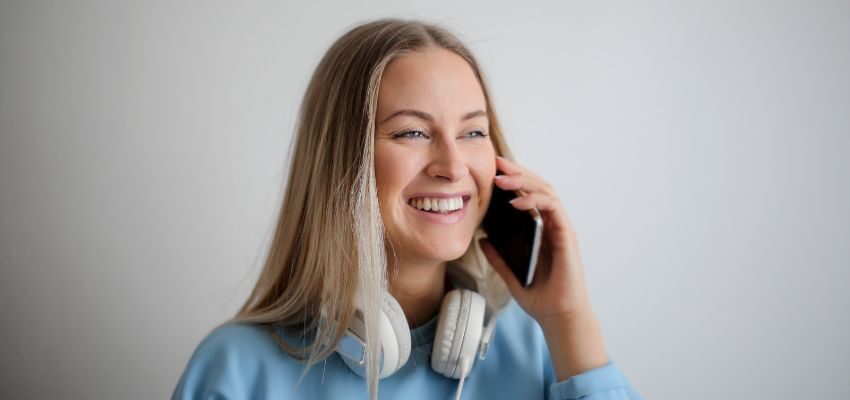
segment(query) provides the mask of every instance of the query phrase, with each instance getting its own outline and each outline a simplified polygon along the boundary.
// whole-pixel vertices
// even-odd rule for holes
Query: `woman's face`
[[[375,161],[378,196],[387,236],[398,256],[410,262],[448,261],[458,258],[466,251],[475,230],[482,220],[491,196],[491,186],[496,170],[494,148],[489,136],[489,125],[483,91],[472,69],[464,59],[452,52],[441,48],[431,48],[410,53],[389,63],[382,77],[379,91],[375,145]]]

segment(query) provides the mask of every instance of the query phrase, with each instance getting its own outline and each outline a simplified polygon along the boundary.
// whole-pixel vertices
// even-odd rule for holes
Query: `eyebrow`
[[[423,120],[430,121],[434,120],[433,116],[425,112],[418,110],[407,109],[403,109],[395,112],[387,118],[380,122],[384,123],[397,116],[406,115],[418,118]],[[483,110],[476,110],[471,112],[470,112],[463,115],[460,120],[465,121],[474,118],[484,116],[482,117],[487,117],[487,112]]]

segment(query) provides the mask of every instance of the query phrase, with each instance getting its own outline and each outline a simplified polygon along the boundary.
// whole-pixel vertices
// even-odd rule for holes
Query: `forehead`
[[[417,109],[431,113],[449,115],[463,114],[474,109],[485,109],[486,103],[482,89],[471,66],[461,57],[453,52],[440,48],[431,48],[410,53],[394,60],[388,64],[382,76],[379,92],[378,105],[378,118],[403,108]]]

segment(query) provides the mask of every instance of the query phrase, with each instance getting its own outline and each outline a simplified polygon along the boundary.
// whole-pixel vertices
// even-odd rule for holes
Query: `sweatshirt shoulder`
[[[497,327],[497,331],[500,331],[504,334],[517,338],[524,338],[520,341],[525,345],[533,344],[536,346],[545,346],[545,341],[542,330],[537,322],[521,308],[512,298],[507,307],[501,313],[498,318]]]
[[[272,336],[271,330],[267,327],[259,325],[247,323],[229,323],[220,326],[212,330],[201,342],[198,347],[198,351],[229,351],[238,354],[253,352],[265,353],[277,346]]]
[[[212,330],[199,344],[193,353],[179,381],[172,398],[177,399],[189,399],[213,397],[220,395],[226,398],[236,399],[243,398],[262,398],[270,392],[276,392],[281,389],[294,386],[303,371],[303,364],[286,353],[274,339],[271,331],[268,327],[247,323],[228,323]]]

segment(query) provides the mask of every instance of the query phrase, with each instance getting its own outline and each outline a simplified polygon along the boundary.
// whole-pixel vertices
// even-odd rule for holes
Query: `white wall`
[[[257,276],[279,204],[294,116],[311,71],[332,41],[355,23],[380,16],[423,17],[458,30],[482,61],[518,160],[554,183],[578,233],[594,306],[601,320],[609,351],[646,399],[850,398],[850,295],[845,287],[850,278],[850,4],[845,1],[766,1],[522,2],[516,5],[441,0],[408,5],[393,1],[332,2],[118,2],[4,1],[0,7],[0,302],[3,325],[0,341],[0,398],[150,399],[168,397],[194,348],[211,327],[236,312]]]

